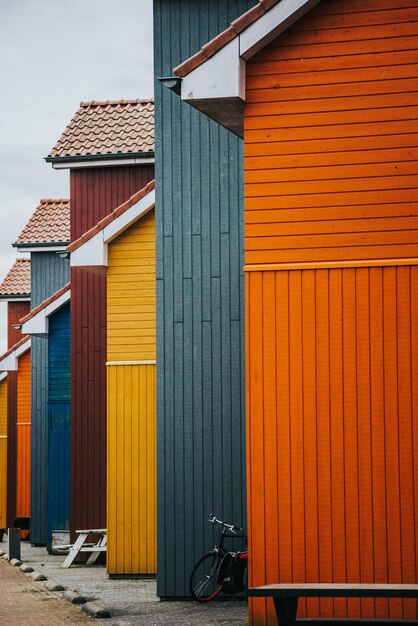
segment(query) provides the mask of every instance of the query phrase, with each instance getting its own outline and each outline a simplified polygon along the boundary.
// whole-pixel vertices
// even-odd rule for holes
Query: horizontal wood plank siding
[[[387,0],[378,3],[367,1],[360,4],[326,0],[247,63],[247,103],[245,108],[246,260],[249,264],[417,257],[418,205],[415,192],[418,169],[416,134],[418,130],[418,105],[415,88],[418,76],[418,3],[413,0],[405,5]]]
[[[248,348],[247,354],[249,495],[251,524],[249,543],[251,557],[249,585],[254,586],[276,582],[393,582],[416,583],[418,579],[416,516],[418,506],[416,457],[418,453],[418,442],[414,425],[417,419],[417,326],[412,323],[418,312],[418,267],[374,268],[264,272],[252,272],[247,275],[248,298],[247,307]],[[325,600],[302,601],[300,609],[311,617],[319,616],[417,619],[417,601],[390,601],[380,600]],[[265,620],[264,601],[257,600],[252,603],[252,624],[275,624],[271,605]]]
[[[71,268],[71,303],[71,463],[70,526],[72,533],[78,528],[101,528],[106,526],[106,305],[106,272],[98,269]],[[93,168],[89,170],[70,170],[71,241],[78,238],[154,178],[154,165]]]
[[[0,382],[0,529],[3,529],[7,527],[7,399],[7,378]]]
[[[155,361],[156,352],[155,255],[155,214],[151,211],[132,225],[111,243],[108,250],[107,294],[107,358],[109,362],[121,364],[108,365],[107,372],[108,408],[108,475],[108,500],[107,517],[108,541],[107,568],[110,575],[156,574],[156,444],[155,387],[155,365],[129,364],[129,361]]]
[[[153,210],[128,229],[109,245],[108,254],[107,295],[107,361],[130,360],[151,360],[156,358],[156,341],[155,264],[155,216]]]
[[[16,516],[30,516],[30,435],[31,407],[30,400],[31,396],[30,375],[30,350],[19,358],[19,366],[17,380],[17,409],[16,432],[17,447],[16,488]]]
[[[183,597],[189,594],[188,579],[194,564],[213,544],[213,528],[206,522],[211,512],[244,527],[246,522],[245,487],[244,324],[242,143],[239,139],[192,108],[155,81],[157,308],[157,398],[158,546],[157,593],[164,597]],[[171,76],[173,67],[196,52],[244,12],[256,4],[257,0],[155,0],[154,5],[154,77]]]
[[[11,526],[16,514],[16,469],[17,465],[16,456],[16,452],[17,446],[16,441],[17,437],[16,428],[17,402],[17,372],[8,372],[7,398],[7,505],[6,509],[7,519],[7,525]]]
[[[107,518],[108,540],[107,567],[109,575],[121,575],[156,574],[156,437],[155,414],[155,365],[117,365],[107,367],[108,399],[108,507]]]
[[[32,418],[31,429],[31,543],[44,546],[47,542],[47,513],[48,447],[48,337],[32,337],[31,348],[31,414]],[[54,252],[33,252],[31,256],[31,308],[34,308],[57,291],[69,281],[69,259],[60,257]]]

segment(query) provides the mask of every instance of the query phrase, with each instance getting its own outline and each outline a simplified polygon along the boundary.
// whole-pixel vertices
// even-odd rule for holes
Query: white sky
[[[153,96],[152,41],[152,0],[0,0],[0,283],[8,272],[17,254],[11,246],[35,209],[41,197],[69,197],[69,170],[56,171],[43,160],[61,134],[82,101],[116,99],[146,98]],[[3,302],[0,306],[0,355],[6,348],[6,306]]]

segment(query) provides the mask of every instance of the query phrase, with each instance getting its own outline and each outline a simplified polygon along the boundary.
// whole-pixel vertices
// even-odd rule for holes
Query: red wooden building
[[[418,582],[417,488],[418,340],[417,306],[418,252],[417,149],[418,0],[262,0],[174,72],[181,78],[181,97],[244,138],[247,395],[247,474],[250,586],[273,582]],[[417,601],[357,600],[312,600],[300,606],[311,616],[417,618]],[[259,600],[250,603],[251,624],[275,624],[272,607]]]
[[[154,126],[153,101],[148,100],[115,101],[81,103],[80,107],[46,160],[56,169],[70,169],[71,241],[75,241],[154,178]],[[81,528],[106,528],[106,274],[103,268],[71,267],[71,477],[70,528],[72,532]]]
[[[0,370],[8,372],[7,381],[7,479],[6,516],[7,526],[11,526],[17,515],[28,516],[29,512],[30,443],[27,424],[30,420],[30,399],[29,356],[30,340],[24,341],[19,326],[19,321],[21,317],[29,312],[31,291],[30,286],[30,259],[17,259],[9,272],[0,285],[0,301],[7,301],[7,338],[8,350],[0,359]],[[20,404],[18,404],[18,387],[22,390]],[[22,366],[19,381],[19,362]],[[22,437],[18,437],[18,430],[22,431]],[[18,473],[18,462],[20,465]]]

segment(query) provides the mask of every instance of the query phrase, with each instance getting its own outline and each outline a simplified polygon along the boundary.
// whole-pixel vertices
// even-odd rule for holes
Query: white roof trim
[[[25,334],[40,336],[41,335],[48,335],[49,331],[49,317],[70,300],[70,291],[69,289],[55,300],[43,308],[26,322],[22,323],[22,333]]]
[[[246,62],[275,38],[297,21],[317,4],[321,0],[282,0],[274,6],[206,61],[198,66],[181,80],[181,98],[219,123],[241,136],[243,135],[242,120],[237,122],[243,115],[242,105],[245,100]]]
[[[72,266],[79,266],[83,267],[92,266],[108,266],[108,257],[107,250],[109,241],[110,242],[155,206],[155,188],[106,226],[99,232],[76,249],[71,252],[70,262]]]
[[[15,350],[8,355],[2,359],[0,359],[0,371],[18,371],[18,358],[30,349],[31,345],[31,339],[29,338]]]
[[[133,165],[139,165],[154,164],[156,158],[146,157],[142,158],[138,157],[131,157],[133,158],[119,159],[108,159],[110,160],[103,159],[80,161],[76,160],[74,161],[52,162],[52,167],[57,170],[64,169],[76,169],[118,166]]]
[[[4,372],[0,374],[0,382],[3,382],[7,377],[7,372]]]
[[[16,246],[18,253],[22,254],[26,253],[39,252],[60,252],[65,251],[68,244],[54,246],[50,246],[44,245],[46,246],[39,245],[31,247],[19,247],[19,243]]]

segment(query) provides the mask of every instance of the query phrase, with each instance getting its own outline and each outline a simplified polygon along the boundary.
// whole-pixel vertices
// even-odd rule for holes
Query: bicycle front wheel
[[[201,558],[196,564],[191,574],[189,582],[189,589],[192,596],[195,600],[203,603],[208,602],[215,598],[220,592],[223,584],[218,582],[218,578],[219,568],[222,561],[223,555],[216,553],[208,553]]]

